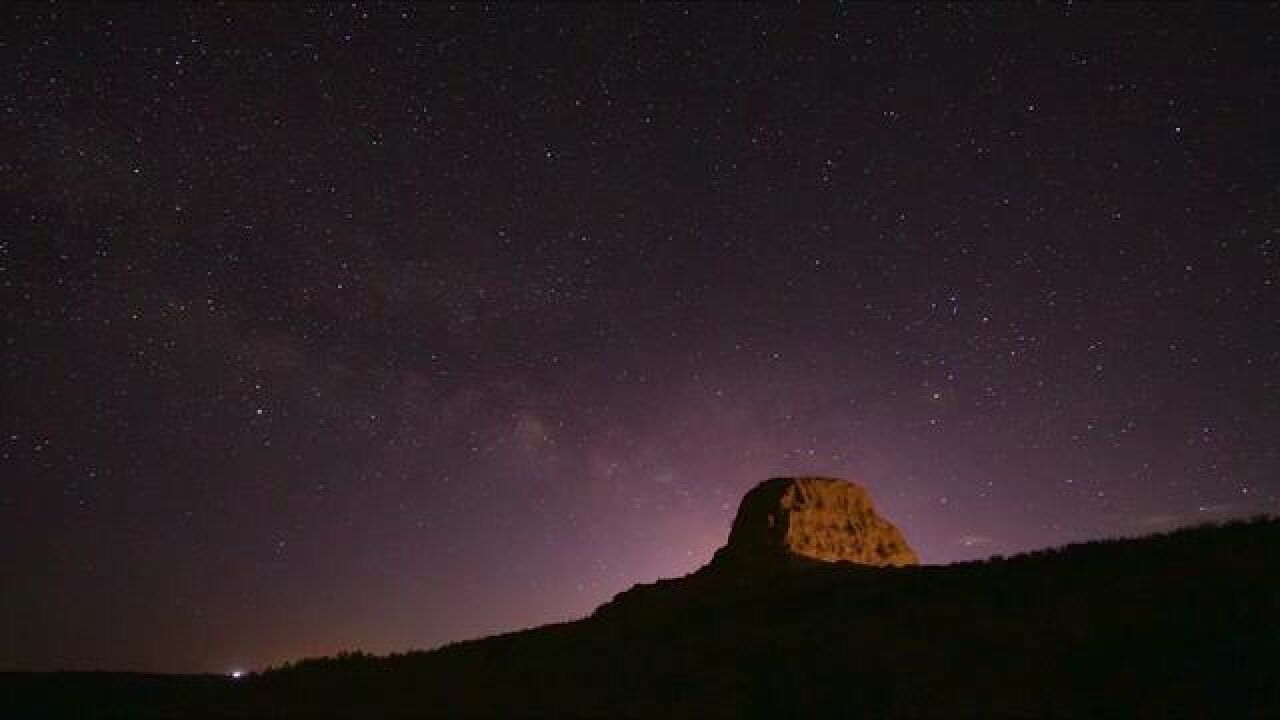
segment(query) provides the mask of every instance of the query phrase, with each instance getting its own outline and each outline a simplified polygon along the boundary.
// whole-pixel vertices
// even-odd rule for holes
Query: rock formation
[[[732,525],[727,546],[720,553],[722,557],[758,561],[799,557],[828,562],[842,561],[875,566],[917,565],[917,557],[897,528],[877,514],[865,489],[851,482],[823,477],[772,478],[755,487],[744,496]]]

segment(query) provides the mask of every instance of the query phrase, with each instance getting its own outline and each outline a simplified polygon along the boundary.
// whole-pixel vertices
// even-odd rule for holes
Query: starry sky
[[[224,672],[341,650],[398,651],[581,616],[629,585],[692,571],[722,544],[741,493],[769,475],[822,474],[858,479],[929,564],[1280,511],[1280,9],[1275,5],[1123,5],[257,5],[6,5],[0,27],[2,395],[0,418],[0,669],[78,668]]]

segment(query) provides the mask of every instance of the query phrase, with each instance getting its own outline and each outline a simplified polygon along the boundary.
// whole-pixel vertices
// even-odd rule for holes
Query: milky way
[[[1246,6],[662,6],[8,6],[3,12],[0,295],[4,340],[0,464],[0,669],[92,668],[221,672],[347,649],[396,651],[580,616],[629,585],[694,570],[723,542],[740,494],[768,475],[819,474],[859,479],[927,562],[940,563],[1280,510],[1280,134],[1277,7]]]

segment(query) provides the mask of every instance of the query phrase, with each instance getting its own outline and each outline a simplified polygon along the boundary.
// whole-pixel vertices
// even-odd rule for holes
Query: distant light
[[[233,679],[240,679],[244,677],[246,673],[242,670],[234,670],[230,672],[230,677]]]

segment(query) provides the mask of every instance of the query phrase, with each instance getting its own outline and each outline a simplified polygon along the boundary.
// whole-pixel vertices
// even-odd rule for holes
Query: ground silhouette
[[[0,715],[7,717],[216,717],[223,718],[535,716],[686,717],[866,716],[871,717],[1280,717],[1280,520],[1261,518],[1219,526],[1205,526],[1141,538],[1087,543],[1013,557],[944,566],[875,567],[808,560],[744,565],[725,553],[691,576],[634,587],[583,620],[450,645],[433,651],[380,657],[358,654],[306,660],[236,681],[210,676],[148,676],[113,674],[11,674],[0,678]]]

